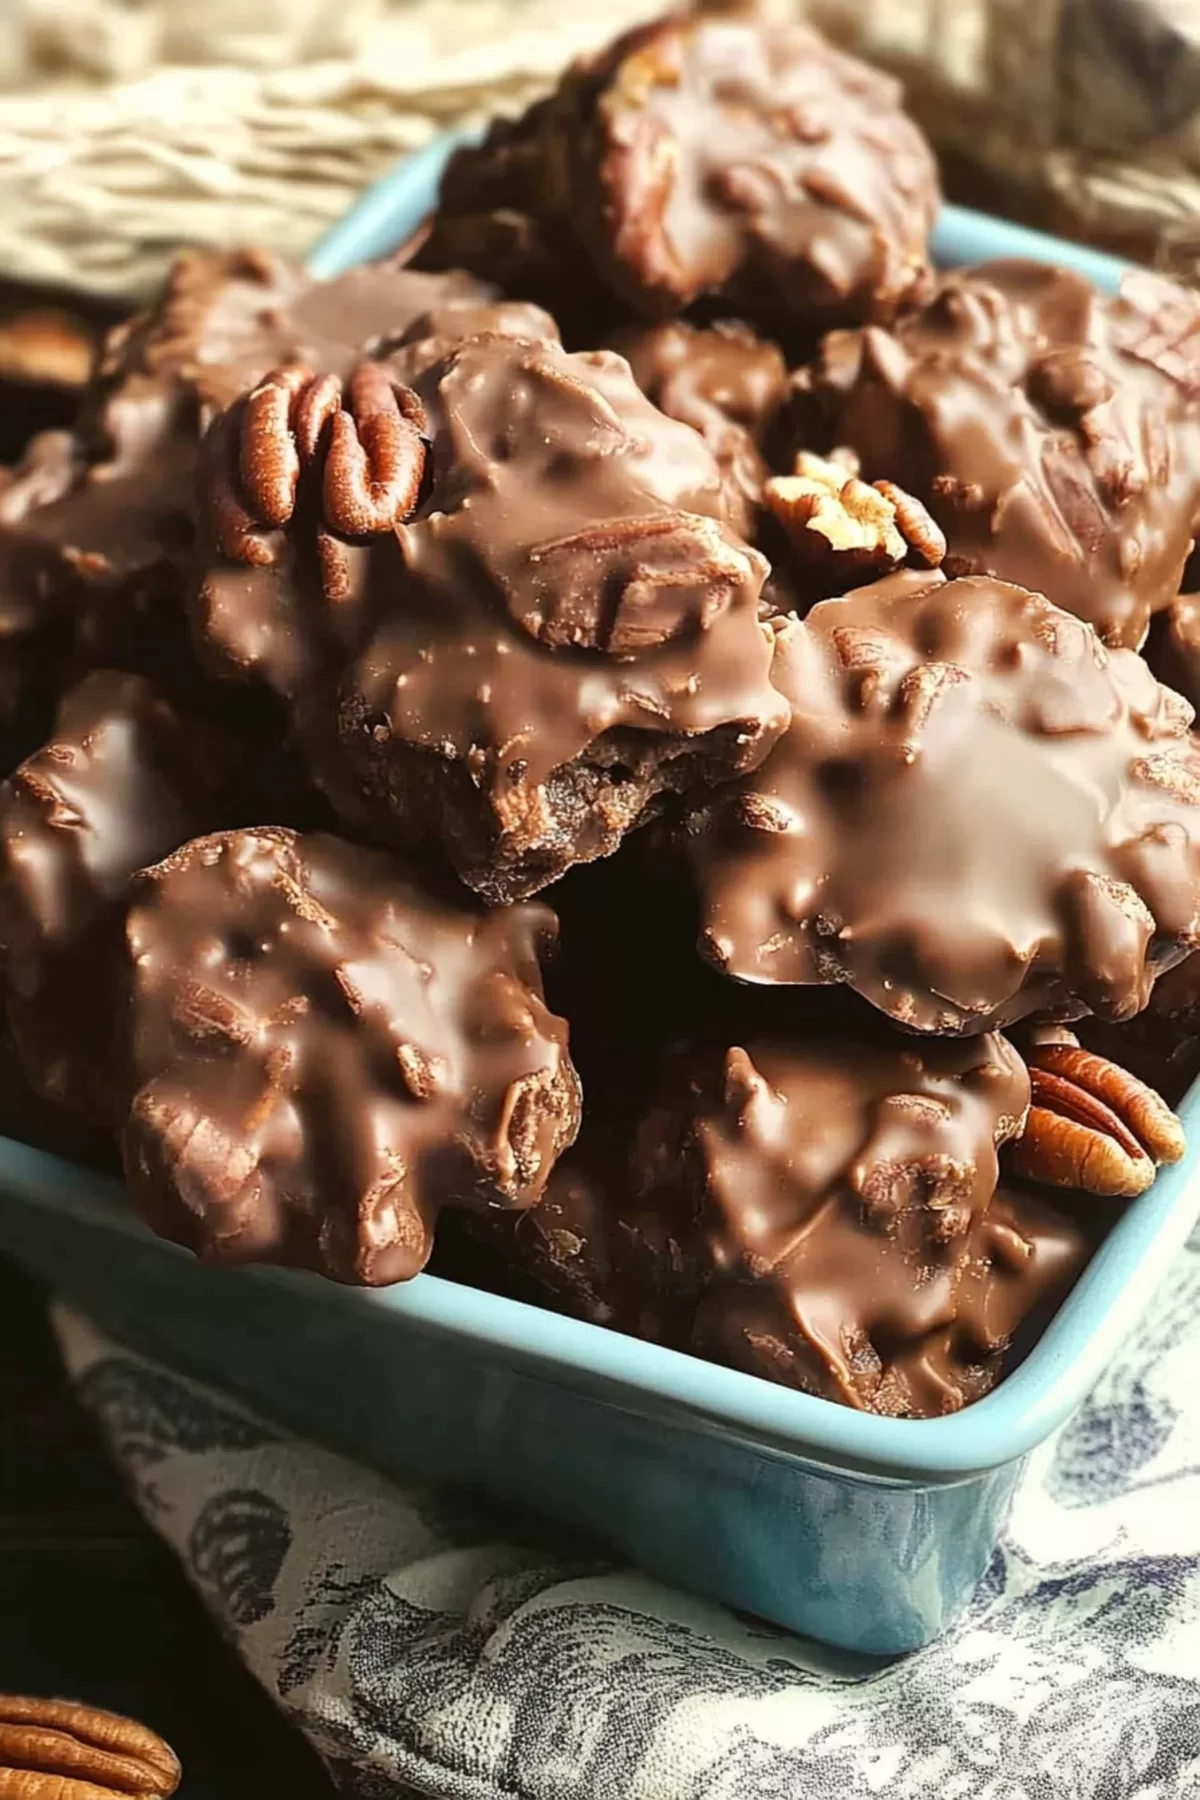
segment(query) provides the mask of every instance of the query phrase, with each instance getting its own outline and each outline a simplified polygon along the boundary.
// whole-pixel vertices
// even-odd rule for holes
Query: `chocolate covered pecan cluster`
[[[194,601],[197,637],[210,668],[262,682],[284,701],[318,780],[353,824],[381,842],[437,844],[469,885],[490,900],[507,901],[540,889],[573,864],[609,853],[670,794],[704,788],[755,766],[787,723],[787,705],[770,682],[771,634],[758,615],[766,562],[726,524],[722,471],[698,432],[654,408],[614,352],[567,353],[553,337],[518,337],[499,330],[469,335],[430,359],[421,341],[353,369],[345,384],[295,367],[281,369],[215,420],[205,441],[205,505],[214,557],[204,568]]]
[[[903,314],[892,327],[830,332],[795,379],[788,436],[798,451],[849,450],[863,479],[894,478],[923,503],[944,535],[947,573],[992,575],[1034,589],[1091,624],[1106,644],[1141,648],[1151,617],[1174,602],[1200,513],[1200,425],[1196,407],[1200,344],[1200,301],[1149,275],[1129,276],[1117,297],[1104,296],[1075,272],[1013,260],[953,271],[925,305]]]
[[[1132,651],[1105,650],[1091,628],[1026,590],[979,576],[947,581],[910,572],[862,588],[779,626],[773,675],[792,703],[791,728],[756,773],[697,808],[683,824],[683,842],[699,895],[702,948],[719,967],[740,980],[769,983],[844,982],[908,1029],[944,1033],[991,1029],[1036,1014],[1127,1019],[1146,1006],[1155,977],[1197,946],[1200,845],[1200,747],[1190,731],[1191,711]]]
[[[131,1192],[151,1222],[214,1261],[276,1260],[311,1265],[341,1280],[375,1284],[408,1278],[428,1262],[437,1214],[443,1205],[526,1207],[537,1201],[558,1153],[576,1136],[579,1088],[567,1052],[567,1027],[542,1001],[538,956],[553,938],[553,915],[540,906],[492,911],[415,886],[385,857],[325,836],[259,828],[196,838],[140,877],[127,912],[129,1101],[121,1142]]]
[[[1200,317],[1194,299],[1145,276],[1106,296],[1077,274],[1024,261],[931,273],[937,170],[893,83],[793,22],[711,7],[646,24],[567,72],[552,93],[450,159],[434,212],[389,259],[324,282],[255,251],[184,257],[158,303],[112,335],[73,431],[40,438],[0,481],[0,1122],[90,1160],[118,1155],[139,1214],[206,1261],[284,1263],[360,1285],[405,1281],[427,1266],[840,1404],[902,1418],[951,1412],[986,1393],[1051,1313],[1112,1218],[1186,1151],[1173,1104],[1200,1069],[1200,634],[1193,538],[1200,515]]]
[[[899,90],[889,78],[838,51],[806,26],[733,13],[670,16],[631,31],[597,56],[574,66],[551,97],[454,159],[418,262],[429,268],[472,267],[554,306],[565,293],[570,316],[596,317],[615,303],[649,319],[667,318],[707,298],[786,332],[826,323],[890,318],[928,279],[927,239],[938,204],[938,178],[928,146],[901,108]]]

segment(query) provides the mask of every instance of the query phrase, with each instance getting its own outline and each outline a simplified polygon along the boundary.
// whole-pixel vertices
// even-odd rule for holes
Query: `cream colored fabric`
[[[907,85],[912,108],[940,150],[954,151],[1004,184],[1014,210],[1028,210],[1064,232],[1101,241],[1194,280],[1200,275],[1200,10],[1189,0],[887,0],[798,0],[801,10],[853,49],[895,68]]]
[[[451,123],[518,107],[544,88],[568,59],[661,7],[664,0],[272,0],[0,0],[0,268],[10,275],[132,296],[151,288],[177,246],[256,241],[299,256],[389,164]],[[774,10],[806,12],[843,41],[901,73],[915,112],[940,148],[958,152],[1007,183],[1014,207],[1049,213],[1059,228],[1101,238],[1188,275],[1200,266],[1200,32],[1187,25],[1180,0],[770,0]],[[1113,20],[1153,18],[1155,8],[1180,39],[1169,58],[1125,54]]]
[[[568,59],[658,9],[653,0],[597,0],[577,6],[549,0],[141,0],[0,0],[0,219],[0,269],[14,278],[53,282],[101,293],[139,295],[152,286],[179,245],[255,242],[298,256],[395,160],[453,122],[519,106],[547,86]]]

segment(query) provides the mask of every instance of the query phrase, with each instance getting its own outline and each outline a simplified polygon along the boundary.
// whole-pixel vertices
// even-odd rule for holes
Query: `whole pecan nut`
[[[425,467],[425,413],[418,396],[383,363],[363,361],[343,380],[332,374],[317,376],[303,364],[289,364],[276,370],[212,421],[204,442],[202,481],[209,531],[222,554],[232,560],[267,567],[277,559],[270,535],[289,525],[306,490],[319,526],[341,537],[364,537],[389,531],[415,508]]]
[[[1168,1104],[1143,1081],[1117,1064],[1068,1042],[1037,1044],[1028,1057],[1033,1099],[1024,1133],[1010,1153],[1009,1164],[1014,1173],[1037,1182],[1103,1196],[1135,1197],[1150,1187],[1161,1164],[1179,1162],[1186,1148],[1183,1126]]]
[[[783,529],[792,548],[804,563],[838,577],[860,579],[881,575],[907,561],[927,569],[939,566],[946,552],[945,536],[919,500],[888,480],[867,484],[858,478],[855,458],[843,452],[828,459],[803,451],[798,454],[793,475],[772,478],[764,487],[764,502]]]
[[[0,1800],[166,1800],[176,1792],[181,1778],[180,1764],[171,1749],[155,1732],[129,1719],[80,1702],[0,1695]]]

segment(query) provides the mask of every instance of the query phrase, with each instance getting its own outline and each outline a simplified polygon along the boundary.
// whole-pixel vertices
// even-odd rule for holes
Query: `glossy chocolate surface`
[[[673,15],[632,30],[594,58],[569,69],[557,91],[515,124],[494,128],[482,147],[461,151],[449,167],[429,238],[417,256],[430,268],[462,263],[557,310],[559,293],[572,294],[571,311],[603,310],[587,292],[589,272],[638,315],[665,318],[707,296],[754,317],[788,324],[886,318],[921,286],[927,274],[926,243],[940,197],[932,154],[919,131],[901,110],[899,89],[890,78],[843,54],[803,25],[751,16]]]
[[[934,1416],[961,1407],[993,1386],[1012,1335],[1036,1307],[1058,1294],[1083,1264],[1085,1241],[1066,1216],[1027,1190],[998,1189],[998,1150],[1021,1130],[1029,1097],[1029,1078],[1014,1048],[995,1034],[954,1042],[910,1042],[881,1030],[871,1038],[749,1039],[745,1047],[714,1038],[676,1052],[629,1156],[617,1134],[592,1133],[561,1162],[538,1209],[516,1221],[486,1227],[512,1275],[562,1310],[707,1356],[851,1406],[898,1416]]]
[[[53,735],[0,786],[0,951],[9,1024],[27,1076],[45,1096],[98,1122],[111,1123],[119,1079],[114,1063],[114,1015],[124,914],[134,874],[228,816],[230,763],[210,732],[180,714],[144,677],[102,670],[87,677],[62,701]]]
[[[610,346],[628,359],[637,384],[662,412],[695,428],[705,440],[721,468],[726,491],[726,518],[742,536],[754,537],[756,509],[768,470],[761,450],[787,391],[787,367],[780,347],[735,321],[702,328],[675,320],[663,325],[624,328],[613,335]]]
[[[793,431],[796,448],[850,447],[859,456],[863,479],[892,478],[924,502],[947,537],[947,574],[991,574],[1044,593],[1057,605],[1094,624],[1106,643],[1138,648],[1153,614],[1173,601],[1200,514],[1200,300],[1148,274],[1129,277],[1118,298],[1105,297],[1074,272],[1013,260],[950,273],[928,304],[901,317],[892,328],[830,333],[811,367],[796,378]]]
[[[703,952],[739,980],[771,983],[846,982],[905,1027],[925,1032],[974,1032],[1042,1011],[1126,1018],[1145,1006],[1155,976],[1195,945],[1200,884],[1200,747],[1188,731],[1192,712],[1130,651],[1104,651],[1090,628],[1022,589],[977,577],[943,583],[914,571],[821,604],[779,630],[773,678],[793,703],[792,726],[760,770],[692,816],[683,844],[700,896]]]
[[[554,916],[541,906],[488,912],[417,885],[393,860],[335,839],[264,828],[196,839],[142,877],[126,924],[130,1003],[125,1024],[134,1091],[121,1145],[133,1200],[156,1228],[216,1262],[273,1261],[311,1266],[343,1281],[375,1284],[408,1278],[428,1261],[437,1211],[444,1205],[525,1207],[534,1203],[579,1121],[578,1085],[567,1051],[567,1026],[543,1005],[538,957],[554,936]]]
[[[178,259],[158,304],[112,333],[74,433],[50,433],[37,440],[0,490],[0,726],[18,711],[5,689],[40,687],[43,713],[70,676],[100,665],[127,667],[162,678],[189,658],[179,596],[193,546],[197,449],[204,419],[276,364],[300,357],[319,369],[337,372],[377,341],[398,335],[423,311],[454,300],[485,302],[492,291],[466,275],[429,276],[381,265],[353,269],[332,282],[315,282],[298,268],[262,251],[197,253]]]
[[[265,540],[270,561],[255,567],[220,558],[197,594],[197,629],[211,666],[230,675],[263,679],[290,702],[317,773],[348,822],[382,839],[436,838],[466,881],[493,901],[532,893],[576,862],[609,853],[665,791],[704,786],[755,765],[787,721],[787,706],[767,680],[772,646],[757,614],[765,563],[724,526],[720,468],[698,434],[652,407],[616,354],[570,355],[554,342],[488,335],[467,340],[429,367],[421,344],[397,351],[389,365],[400,382],[410,374],[430,444],[421,498],[411,519],[359,543],[342,540],[324,526],[320,485],[299,488],[291,525]]]

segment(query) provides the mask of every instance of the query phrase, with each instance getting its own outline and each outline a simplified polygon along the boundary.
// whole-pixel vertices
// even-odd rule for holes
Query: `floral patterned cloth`
[[[215,1618],[268,1691],[323,1755],[341,1792],[369,1800],[861,1800],[1200,1800],[1200,1234],[1157,1299],[1139,1338],[1069,1427],[1032,1459],[1005,1539],[972,1606],[951,1633],[925,1651],[887,1662],[835,1654],[683,1595],[478,1500],[391,1483],[279,1431],[219,1394],[113,1345],[77,1316],[59,1313],[59,1334],[81,1397],[97,1418],[149,1521],[172,1544]]]

